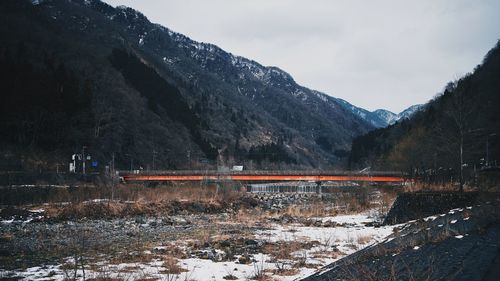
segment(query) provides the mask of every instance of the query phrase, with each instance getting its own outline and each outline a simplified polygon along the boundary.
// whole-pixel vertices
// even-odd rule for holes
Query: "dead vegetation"
[[[46,216],[55,220],[72,220],[84,218],[93,219],[146,215],[189,213],[218,213],[232,209],[236,210],[242,207],[246,207],[253,203],[246,200],[241,200],[243,192],[222,186],[223,187],[213,187],[201,188],[198,186],[165,186],[147,187],[143,185],[121,185],[116,188],[114,196],[116,200],[97,198],[93,200],[82,201],[78,200],[67,202],[48,204],[44,206]],[[78,191],[84,193],[85,189]],[[81,196],[77,196],[73,198],[81,198]]]
[[[341,256],[343,256],[346,254],[342,252],[335,248],[330,249],[332,250],[323,250],[323,249],[312,252],[311,255],[314,258],[330,258],[335,259]]]
[[[233,182],[216,184],[208,183],[199,184],[186,182],[181,183],[141,184],[136,184],[82,183],[75,186],[71,185],[67,186],[48,185],[32,186],[0,186],[1,195],[0,198],[0,205],[18,205],[52,203],[76,203],[89,201],[97,199],[106,199],[120,201],[144,201],[148,202],[169,201],[186,201],[184,200],[203,202],[230,202],[236,200],[240,197],[241,186]]]
[[[435,184],[423,182],[410,182],[404,186],[404,192],[456,192],[459,188],[459,184],[453,182],[441,184]],[[473,192],[479,190],[476,186],[464,185],[463,191],[468,192]]]
[[[177,275],[181,274],[183,272],[188,272],[188,270],[184,268],[182,268],[179,264],[179,260],[173,257],[167,256],[165,256],[163,262],[163,267],[166,269],[160,273]]]
[[[370,235],[362,235],[357,237],[357,243],[361,245],[365,244],[371,241],[373,237]]]
[[[266,209],[265,205],[257,199],[244,192],[240,186],[233,182],[215,184],[174,183],[150,186],[143,184],[119,184],[114,187],[112,193],[109,186],[98,189],[94,187],[64,188],[54,188],[48,191],[46,202],[43,207],[46,216],[54,220],[99,219],[143,215],[204,213],[206,214],[227,212],[231,218],[228,222],[258,225],[267,217],[287,215],[294,218],[334,216],[340,214],[358,213],[375,207],[379,204],[382,212],[386,212],[397,193],[388,189],[382,192],[382,203],[375,203],[381,199],[373,198],[373,190],[366,187],[356,187],[351,190],[337,190],[331,200],[328,194],[314,197],[310,195],[307,202],[287,205],[276,209]]]
[[[345,224],[319,219],[324,217],[361,212],[380,205],[388,206],[395,195],[395,191],[388,195],[365,188],[342,192],[342,194],[308,195],[279,194],[289,203],[283,207],[270,207],[268,202],[229,186],[162,185],[149,187],[142,185],[119,186],[115,190],[114,201],[107,198],[103,199],[53,203],[41,206],[31,205],[28,209],[45,209],[44,216],[58,224],[73,221],[69,225],[92,224],[105,218],[106,224],[115,227],[131,227],[119,239],[126,239],[126,244],[114,244],[105,248],[94,249],[89,238],[81,239],[75,236],[82,250],[78,249],[71,253],[72,262],[66,262],[69,279],[74,278],[73,273],[102,272],[95,280],[115,280],[124,279],[142,269],[133,264],[149,264],[160,261],[162,269],[161,274],[167,276],[165,280],[180,280],[191,269],[182,267],[178,260],[193,258],[211,260],[215,262],[233,262],[237,264],[253,266],[254,270],[245,278],[255,280],[274,280],[272,276],[294,276],[304,268],[317,268],[321,264],[311,263],[311,259],[335,259],[345,254],[335,247],[335,237],[329,237],[330,241],[318,241],[296,238],[289,240],[275,242],[264,237],[257,238],[255,230],[271,229],[277,225],[283,226],[292,225],[291,231],[296,230],[295,226],[320,227],[324,228],[345,227]],[[349,237],[351,243],[366,244],[372,237]],[[224,275],[224,280],[231,280],[242,273],[230,271]],[[155,231],[172,229],[175,234],[159,234]],[[110,276],[105,272],[118,272],[124,275],[117,279],[116,275]],[[0,239],[7,241],[14,238],[7,233]],[[266,261],[257,261],[259,254],[266,255]],[[176,224],[178,220],[186,220],[185,224]],[[61,250],[60,256],[67,256],[65,250]],[[96,246],[99,236],[93,237]],[[107,252],[104,256],[97,254],[103,251]],[[150,280],[149,276],[144,276],[143,280]],[[102,262],[111,269],[103,268]],[[125,267],[117,269],[121,264]],[[146,235],[145,229],[150,232]]]

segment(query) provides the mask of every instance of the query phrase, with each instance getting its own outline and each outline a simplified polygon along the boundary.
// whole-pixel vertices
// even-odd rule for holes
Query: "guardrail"
[[[404,173],[395,171],[381,171],[359,172],[350,171],[328,170],[255,170],[233,171],[202,170],[158,170],[152,171],[136,170],[132,171],[128,170],[121,170],[116,172],[119,176],[128,175],[205,175],[209,176],[218,175],[286,175],[320,175],[325,176],[329,175],[342,176],[353,176],[357,175],[372,176],[406,176]]]

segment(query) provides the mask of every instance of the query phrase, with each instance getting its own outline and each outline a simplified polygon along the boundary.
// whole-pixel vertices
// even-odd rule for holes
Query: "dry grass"
[[[163,265],[162,265],[165,269],[166,270],[161,273],[169,274],[178,275],[184,272],[188,272],[188,270],[183,268],[177,264],[180,262],[176,258],[168,256],[166,256],[163,261]]]
[[[397,197],[397,193],[395,192],[382,192],[382,196],[378,206],[377,209],[379,215],[384,216],[389,212],[393,204]]]
[[[336,249],[333,250],[320,250],[312,252],[311,255],[314,258],[330,258],[335,259],[341,256],[343,256],[346,254]]]
[[[145,184],[118,184],[114,187],[106,186],[54,187],[32,188],[11,188],[3,190],[2,202],[7,205],[15,205],[16,203],[8,198],[23,198],[18,202],[23,202],[32,204],[43,203],[51,203],[54,207],[59,203],[70,204],[74,207],[85,208],[81,203],[87,203],[95,199],[104,200],[106,199],[115,202],[137,202],[141,206],[134,206],[134,209],[146,207],[148,204],[156,206],[171,202],[195,202],[204,204],[231,206],[241,198],[243,192],[233,183],[219,186],[211,185],[202,185],[190,183],[166,183],[161,185],[149,186]],[[116,204],[110,208],[105,212],[124,211],[115,209],[127,209],[131,204],[125,205]]]
[[[262,225],[271,215],[267,212],[263,211],[261,208],[257,207],[258,208],[242,208],[233,214],[232,215],[230,221],[231,223],[235,223],[244,224],[249,226]]]
[[[372,240],[373,236],[371,235],[361,235],[357,237],[357,243],[361,245],[368,243]]]
[[[96,218],[135,215],[156,214],[160,212],[175,212],[177,208],[188,211],[196,211],[200,208],[209,213],[220,211],[225,208],[232,207],[240,202],[243,192],[238,190],[234,190],[232,186],[199,186],[191,184],[170,184],[151,187],[143,185],[117,185],[114,191],[114,200],[102,200],[98,202],[74,200],[70,204],[64,205],[52,204],[47,208],[47,213],[50,217],[69,218],[78,218],[85,217]],[[94,194],[97,199],[110,198],[108,192],[104,190],[101,194]],[[83,198],[85,197],[73,193],[73,198]],[[85,193],[85,189],[80,189],[75,193]]]
[[[173,244],[170,244],[162,246],[161,250],[153,250],[153,253],[156,253],[160,255],[167,255],[174,258],[181,259],[186,259],[187,257],[187,255],[183,249]]]
[[[299,259],[295,254],[296,253],[303,250],[307,250],[319,244],[317,241],[307,242],[296,240],[290,241],[280,241],[273,243],[268,243],[262,248],[262,253],[269,255],[274,262],[291,261]]]
[[[89,278],[85,280],[92,281],[120,281],[124,280],[120,278],[104,277],[97,277],[93,278]]]
[[[459,185],[455,183],[439,184],[433,184],[418,182],[415,182],[411,183],[407,184],[409,185],[404,186],[404,192],[408,192],[431,191],[438,192],[453,191],[458,191],[459,189]],[[477,191],[477,188],[473,186],[464,185],[464,191],[467,192]]]
[[[206,245],[210,245],[214,242],[213,235],[214,237],[217,232],[217,230],[214,225],[213,227],[209,227],[197,229],[197,231],[193,232],[190,236],[190,240],[188,243],[189,246],[195,248],[195,249],[203,247]]]
[[[84,218],[90,218],[94,219],[142,215],[173,214],[181,212],[185,213],[198,212],[201,210],[205,213],[215,213],[224,211],[232,207],[241,194],[236,192],[230,197],[209,197],[197,196],[194,190],[189,190],[179,189],[177,193],[176,191],[160,189],[155,192],[148,190],[141,191],[137,196],[138,200],[126,201],[110,200],[75,202],[67,204],[53,204],[44,206],[47,216],[57,220],[68,220]],[[234,200],[230,202],[218,201],[220,200]]]
[[[347,191],[345,190],[334,191],[338,194],[330,201],[325,201],[319,200],[311,202],[308,204],[292,205],[286,208],[282,213],[295,217],[318,217],[335,216],[341,214],[350,214],[363,212],[371,209],[375,207],[370,189],[366,187],[358,187]],[[380,192],[388,198],[386,199],[392,198],[390,205],[397,194],[391,189],[387,190],[380,188]]]
[[[0,243],[4,242],[8,242],[11,241],[15,238],[14,235],[8,232],[7,232],[0,234]]]
[[[234,203],[240,199],[243,193],[240,187],[233,182],[216,185],[211,184],[179,183],[175,183],[157,185],[153,187],[142,184],[127,184],[118,185],[115,190],[115,198],[120,200],[146,202],[166,202],[177,201],[181,202],[185,201],[196,202],[215,203],[213,202],[228,204]]]
[[[164,211],[168,210],[167,206],[151,203],[138,202],[130,203],[114,201],[110,202],[89,202],[73,203],[65,205],[53,205],[45,206],[46,215],[50,218],[58,220],[70,220],[84,218],[90,218],[94,219],[138,215],[153,214],[164,210]]]
[[[296,268],[290,267],[292,268],[278,269],[267,270],[265,271],[274,274],[272,275],[287,276],[292,276],[296,275],[301,271],[297,268]]]
[[[295,205],[289,206],[282,211],[281,214],[285,214],[289,215],[293,217],[315,217],[334,216],[339,212],[336,208],[332,208],[332,204],[321,202],[313,202],[315,203],[304,205]]]
[[[214,187],[203,187],[191,185],[164,185],[153,187],[146,187],[142,185],[125,185],[117,189],[117,196],[123,200],[145,202],[159,202],[182,201],[211,202],[213,202],[216,197],[216,192]]]
[[[109,260],[109,264],[113,264],[134,263],[147,263],[151,261],[154,257],[152,254],[145,253],[141,251],[134,251],[136,252],[124,253],[123,253],[116,255]]]

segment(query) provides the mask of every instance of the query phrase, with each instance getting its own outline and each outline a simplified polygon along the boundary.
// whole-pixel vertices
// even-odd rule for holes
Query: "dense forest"
[[[350,156],[350,164],[352,169],[371,167],[373,169],[391,169],[403,171],[413,174],[437,175],[442,174],[454,175],[456,179],[460,178],[460,174],[500,163],[500,41],[485,57],[482,64],[477,66],[474,71],[455,81],[448,83],[442,92],[426,105],[424,110],[418,112],[409,119],[404,120],[386,128],[375,130],[354,139]]]
[[[73,154],[87,154],[96,165],[92,167],[99,172],[114,161],[116,169],[213,169],[219,166],[243,165],[257,169],[294,168],[341,168],[347,161],[347,154],[353,137],[368,132],[373,126],[339,105],[336,99],[297,84],[289,74],[276,67],[267,67],[248,59],[233,55],[211,44],[200,43],[151,22],[139,12],[125,7],[114,8],[98,0],[48,0],[44,1],[9,0],[0,2],[0,87],[4,100],[1,107],[0,169],[12,171],[55,171],[62,166],[66,171]]]
[[[6,143],[15,144],[23,149],[26,154],[37,154],[45,151],[59,153],[61,148],[60,144],[64,143],[66,148],[76,148],[90,142],[94,120],[94,115],[90,107],[93,97],[90,85],[84,81],[80,81],[75,73],[66,67],[63,62],[55,62],[53,58],[46,53],[36,53],[43,59],[35,63],[29,58],[34,54],[21,43],[15,49],[5,48],[0,54],[0,74],[2,81],[0,88],[2,95],[2,103],[0,103],[0,129],[2,133],[2,141]],[[20,159],[12,162],[1,161],[3,166],[21,166]],[[37,162],[34,158],[31,162]]]

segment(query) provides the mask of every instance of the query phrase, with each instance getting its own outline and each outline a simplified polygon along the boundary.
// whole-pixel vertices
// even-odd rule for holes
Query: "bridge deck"
[[[117,174],[126,181],[202,181],[211,180],[215,181],[222,180],[245,181],[351,181],[374,182],[404,182],[405,178],[403,174],[395,172],[382,172],[380,171],[360,174],[356,173],[340,171],[312,171],[233,171],[229,172],[207,171],[161,171],[139,172],[121,171]]]

